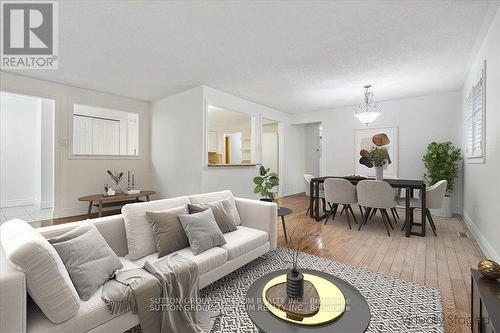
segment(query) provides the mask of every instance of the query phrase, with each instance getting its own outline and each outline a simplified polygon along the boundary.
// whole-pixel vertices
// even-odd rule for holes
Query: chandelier
[[[368,126],[372,122],[380,115],[380,111],[377,108],[377,104],[372,104],[373,96],[373,92],[368,91],[371,85],[365,85],[364,88],[365,88],[364,99],[364,104],[359,105],[358,109],[354,115],[358,120]]]

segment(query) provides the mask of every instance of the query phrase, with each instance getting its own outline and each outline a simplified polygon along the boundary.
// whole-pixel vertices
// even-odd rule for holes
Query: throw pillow
[[[3,223],[0,227],[1,245],[7,258],[21,270],[25,273],[27,289],[30,296],[51,322],[60,323],[70,318],[76,314],[80,305],[80,301],[77,292],[63,263],[57,252],[41,234],[24,221],[16,219]],[[1,265],[7,264],[2,261]]]
[[[77,228],[89,229],[82,234],[78,235],[79,231],[69,231],[78,237],[67,239],[67,234],[59,237],[67,240],[60,242],[52,240],[52,244],[61,258],[78,293],[82,300],[87,301],[105,282],[111,278],[116,270],[122,268],[123,266],[119,259],[93,224],[86,224]]]
[[[188,215],[178,215],[187,236],[191,249],[195,255],[214,247],[226,244],[225,238],[217,225],[216,221],[211,209],[204,210],[205,211]]]
[[[184,248],[189,247],[189,242],[185,232],[179,219],[178,214],[186,214],[186,207],[180,207],[164,211],[154,212],[146,212],[147,215],[152,227],[158,252],[158,259],[168,254]]]
[[[212,211],[216,222],[218,226],[222,233],[232,232],[237,230],[236,220],[235,219],[233,206],[230,199],[221,200],[209,203],[199,204],[188,204],[188,210],[190,214],[204,211],[210,208]]]
[[[237,208],[234,196],[230,190],[223,191],[215,192],[193,195],[189,196],[190,203],[195,204],[200,204],[213,202],[226,199],[229,199],[234,210],[235,214],[234,213],[236,224],[237,226],[241,225],[241,220]]]

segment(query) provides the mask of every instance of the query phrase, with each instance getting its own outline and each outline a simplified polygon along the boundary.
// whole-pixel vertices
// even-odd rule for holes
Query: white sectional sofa
[[[0,246],[0,333],[23,332],[107,332],[122,332],[138,324],[138,317],[130,312],[117,315],[112,315],[102,300],[100,288],[87,302],[81,301],[77,313],[70,318],[60,323],[50,321],[28,295],[26,283],[26,275],[15,267],[6,257],[3,246]],[[224,234],[227,243],[223,246],[210,249],[195,256],[189,247],[177,252],[193,261],[198,265],[200,276],[199,281],[200,289],[206,286],[275,248],[277,243],[277,206],[272,203],[239,198],[234,198],[241,222],[236,231]],[[158,260],[156,252],[133,261],[128,255],[129,247],[123,215],[117,215],[91,220],[120,259],[125,267],[139,267],[147,260],[153,261]],[[160,200],[144,203],[132,204],[134,210],[145,211],[168,209],[179,202],[205,203],[232,197],[231,191],[223,191],[178,198]],[[80,225],[82,221],[37,229],[45,239],[61,235]]]

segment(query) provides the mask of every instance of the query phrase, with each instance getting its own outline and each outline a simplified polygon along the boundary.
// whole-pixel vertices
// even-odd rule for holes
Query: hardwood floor
[[[429,227],[426,237],[413,236],[409,238],[404,237],[404,233],[400,231],[402,221],[391,230],[391,237],[388,237],[379,214],[358,232],[356,224],[352,221],[354,227],[350,231],[344,214],[340,217],[338,212],[334,221],[330,219],[325,226],[323,220],[319,222],[306,216],[309,200],[304,194],[279,199],[277,204],[293,209],[293,214],[286,217],[288,235],[295,239],[308,232],[312,233],[310,238],[301,245],[301,251],[339,261],[351,266],[356,266],[372,272],[376,272],[440,289],[442,294],[445,332],[470,332],[470,268],[476,268],[479,261],[485,257],[481,249],[460,217],[446,218],[435,217],[438,236],[434,237]],[[278,245],[286,246],[281,223],[278,224]],[[459,237],[458,231],[467,232],[470,238]],[[361,217],[357,207],[352,207],[359,222]],[[401,209],[398,214],[403,217],[404,213]],[[419,212],[416,212],[416,219],[420,219]]]

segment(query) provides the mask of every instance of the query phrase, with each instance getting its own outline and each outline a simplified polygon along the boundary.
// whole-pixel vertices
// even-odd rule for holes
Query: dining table
[[[421,212],[425,212],[426,208],[426,185],[424,181],[411,179],[388,178],[382,180],[386,182],[392,187],[396,189],[405,189],[405,236],[410,238],[410,235],[425,237],[426,231],[426,213],[421,213],[421,222],[419,223],[414,222],[410,210],[410,202],[413,197],[416,190],[420,191]],[[346,176],[323,176],[312,178],[310,182],[310,201],[309,205],[310,217],[319,221],[325,218],[325,214],[320,215],[319,206],[319,198],[320,184],[323,184],[326,179],[331,178],[342,178],[348,180],[355,186],[361,181],[366,179],[371,180],[376,180],[373,178],[358,177]],[[420,227],[420,231],[414,231],[413,229],[414,225]]]

